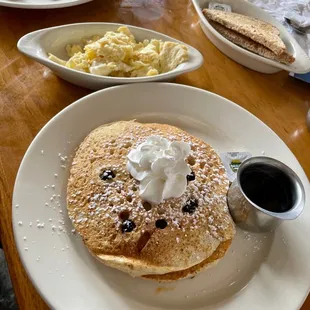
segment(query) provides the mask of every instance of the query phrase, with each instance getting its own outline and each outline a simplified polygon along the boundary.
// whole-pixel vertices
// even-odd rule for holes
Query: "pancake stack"
[[[224,256],[235,234],[235,226],[227,208],[226,195],[229,184],[222,162],[216,153],[208,144],[176,127],[162,124],[142,124],[132,121],[130,122],[119,122],[99,127],[90,133],[81,144],[77,151],[73,161],[67,189],[67,205],[69,216],[89,251],[105,265],[121,270],[131,275],[159,281],[173,281],[184,278],[190,277],[211,266]],[[128,153],[142,143],[149,137],[154,135],[166,138],[170,141],[183,141],[190,144],[191,151],[187,161],[192,172],[187,177],[188,183],[185,191],[180,197],[167,199],[157,205],[142,200],[139,194],[139,182],[130,175],[126,167]]]
[[[263,57],[287,64],[292,64],[296,59],[288,52],[284,43],[281,39],[279,30],[271,24],[252,17],[230,12],[226,12],[212,9],[204,9],[203,13],[211,25],[223,36],[235,44],[240,46]]]

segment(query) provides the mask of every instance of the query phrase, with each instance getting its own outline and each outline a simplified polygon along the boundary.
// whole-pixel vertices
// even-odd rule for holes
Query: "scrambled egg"
[[[137,43],[134,37],[126,26],[122,26],[115,32],[109,31],[102,37],[96,36],[86,39],[82,39],[82,44],[78,45],[67,45],[66,48],[67,55],[71,58],[67,61],[63,60],[49,53],[49,59],[59,64],[75,70],[102,76],[125,77],[132,77],[153,76],[173,70],[180,64],[188,60],[187,46],[172,42],[164,42],[160,40],[146,40]]]

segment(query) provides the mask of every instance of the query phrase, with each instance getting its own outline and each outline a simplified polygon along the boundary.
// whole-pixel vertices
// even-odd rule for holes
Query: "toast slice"
[[[286,64],[291,64],[296,60],[293,56],[289,54],[285,51],[281,54],[277,55],[267,48],[266,47],[239,33],[230,29],[226,28],[219,23],[209,20],[210,24],[224,37],[233,43],[261,56],[266,58],[280,62]]]
[[[279,30],[274,26],[269,23],[259,20],[255,18],[235,13],[209,9],[204,9],[203,12],[207,19],[218,23],[225,27],[250,39],[264,46],[268,49],[272,51],[276,55],[280,55],[286,50],[286,46],[281,39]]]

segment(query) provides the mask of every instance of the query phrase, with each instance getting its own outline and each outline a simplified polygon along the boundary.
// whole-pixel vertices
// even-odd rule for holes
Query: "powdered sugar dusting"
[[[163,218],[167,221],[169,230],[182,232],[196,230],[202,225],[206,228],[213,237],[219,240],[225,240],[226,227],[232,227],[232,222],[228,212],[226,197],[229,184],[224,168],[219,158],[213,149],[183,132],[169,131],[165,132],[152,128],[137,128],[133,130],[127,130],[118,140],[114,139],[100,146],[99,156],[97,146],[91,145],[91,140],[84,141],[83,148],[83,155],[78,151],[72,166],[73,179],[85,181],[77,181],[84,186],[76,186],[74,182],[69,183],[71,189],[67,198],[70,218],[78,230],[86,229],[90,226],[92,227],[109,225],[118,231],[123,221],[119,216],[124,212],[128,212],[130,218],[143,231],[155,226],[156,221]],[[172,141],[183,141],[191,144],[191,152],[188,158],[188,162],[196,176],[194,181],[188,183],[185,193],[179,198],[169,199],[160,204],[151,206],[150,210],[146,210],[138,193],[139,182],[131,178],[126,168],[127,154],[131,149],[145,141],[147,132],[151,135],[161,135]],[[182,208],[190,199],[194,199],[198,205],[195,211],[191,214],[183,212]],[[98,175],[106,170],[115,171],[116,177],[110,180],[104,181]],[[81,165],[89,165],[89,163],[96,167],[94,172],[90,166],[86,169],[81,168]],[[87,187],[87,192],[83,189]]]

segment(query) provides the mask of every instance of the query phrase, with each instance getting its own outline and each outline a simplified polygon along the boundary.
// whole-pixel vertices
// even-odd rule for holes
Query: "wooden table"
[[[76,100],[89,93],[91,91],[77,87],[57,78],[50,70],[20,54],[16,47],[17,40],[26,33],[42,28],[77,22],[118,22],[141,26],[167,34],[194,46],[202,52],[205,62],[200,69],[180,77],[177,82],[194,86],[211,91],[232,100],[245,108],[262,120],[280,136],[294,153],[309,177],[310,173],[310,134],[307,130],[305,121],[307,110],[310,104],[310,85],[289,77],[287,72],[270,75],[261,74],[242,67],[218,51],[204,35],[198,23],[198,19],[190,0],[178,0],[112,1],[95,0],[93,2],[76,7],[53,10],[24,10],[0,7],[0,134],[0,235],[6,255],[13,284],[20,309],[43,309],[47,307],[30,282],[20,261],[14,242],[11,221],[11,201],[14,182],[19,165],[25,152],[35,135],[55,114]],[[303,306],[303,310],[310,309],[310,296]],[[129,7],[131,2],[137,4],[134,9]],[[138,4],[145,2],[144,6]]]

